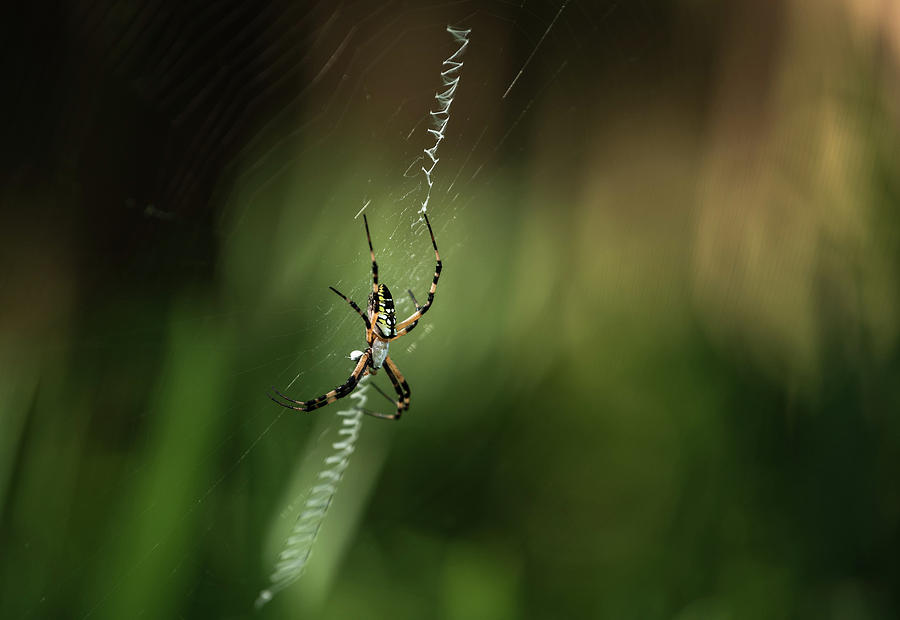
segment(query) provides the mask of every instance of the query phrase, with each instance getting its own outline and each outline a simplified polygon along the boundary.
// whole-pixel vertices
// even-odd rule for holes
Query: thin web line
[[[555,16],[526,60],[522,67],[514,78],[501,98],[505,99],[534,56],[536,52],[559,17],[567,5],[569,0],[565,0]]]

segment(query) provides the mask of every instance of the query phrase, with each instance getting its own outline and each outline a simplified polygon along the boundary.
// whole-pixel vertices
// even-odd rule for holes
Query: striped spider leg
[[[436,262],[436,266],[432,284],[426,302],[420,308],[416,302],[417,311],[408,318],[400,323],[397,328],[400,333],[397,337],[408,332],[428,310],[432,305],[438,282],[442,269],[442,262],[440,258],[433,231],[427,216],[427,212],[422,212],[430,234],[435,254]]]
[[[384,419],[398,420],[410,405],[410,388],[403,375],[388,354],[390,342],[410,332],[417,325],[419,320],[432,304],[442,266],[432,229],[426,213],[424,214],[435,252],[437,264],[432,285],[425,305],[420,306],[411,290],[407,290],[417,311],[398,326],[396,322],[394,302],[388,287],[378,281],[378,269],[366,216],[364,222],[370,252],[372,275],[372,289],[365,312],[352,300],[333,287],[328,287],[346,302],[362,319],[365,325],[366,350],[352,352],[350,358],[357,363],[353,372],[345,383],[323,395],[308,401],[294,400],[272,387],[269,398],[281,406],[294,410],[308,412],[331,403],[352,393],[362,377],[368,374],[374,375],[383,367],[397,394],[398,400],[394,400],[376,385],[375,389],[396,406],[397,410],[392,414],[383,414],[363,408],[363,413]]]
[[[397,406],[397,411],[393,414],[384,414],[368,410],[363,410],[369,415],[383,419],[399,420],[403,412],[409,408],[410,404],[410,396],[411,392],[408,383],[391,358],[389,356],[385,358],[384,368],[400,400],[395,401],[375,384],[372,384],[382,395]]]
[[[353,372],[345,383],[321,396],[308,401],[299,401],[286,396],[275,388],[271,388],[272,393],[269,394],[269,398],[283,407],[298,411],[309,412],[329,404],[350,394],[355,388],[364,372],[370,360],[371,354],[367,350],[359,359]]]

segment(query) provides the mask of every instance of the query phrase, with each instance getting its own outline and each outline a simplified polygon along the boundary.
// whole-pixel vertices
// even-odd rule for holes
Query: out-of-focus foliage
[[[428,241],[416,222],[404,171],[428,139],[423,118],[448,49],[444,24],[464,21],[473,31],[429,210],[445,265],[434,308],[414,333],[391,348],[412,387],[413,408],[397,425],[368,419],[306,576],[260,612],[273,617],[362,618],[889,618],[899,616],[900,321],[900,13],[891,2],[730,2],[575,3],[549,4],[462,3],[448,8],[294,7],[94,6],[59,10],[7,9],[0,269],[0,617],[248,617],[336,425],[327,407],[311,417],[286,414],[264,398],[273,383],[304,399],[329,390],[350,372],[344,355],[361,345],[359,319],[326,289],[332,284],[364,303],[369,267],[358,211],[366,201],[382,273],[405,312],[407,284],[423,299],[434,267]]]

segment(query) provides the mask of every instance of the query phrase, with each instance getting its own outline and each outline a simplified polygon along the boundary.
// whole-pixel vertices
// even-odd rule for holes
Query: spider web
[[[887,16],[891,3],[738,3],[556,0],[290,1],[94,0],[86,2],[4,3],[0,242],[0,603],[1,618],[472,617],[679,617],[744,615],[895,617],[896,495],[898,371],[898,83],[900,31]],[[402,319],[428,291],[435,257],[418,213],[425,201],[445,266],[434,307],[415,331],[390,350],[412,388],[412,408],[399,424],[341,417],[346,402],[302,416],[277,407],[264,396],[271,385],[303,400],[323,393],[348,378],[350,351],[361,348],[362,320],[327,287],[334,286],[363,306],[371,287],[361,211],[368,216],[379,264]],[[257,612],[252,606],[293,530],[317,543],[302,578]],[[446,24],[473,29],[449,124],[441,127],[439,66],[457,50]],[[354,436],[351,468],[340,458],[328,487],[316,475]],[[391,391],[383,373],[366,381]]]
[[[121,208],[156,227],[187,231],[188,239],[214,230],[222,259],[211,275],[208,262],[188,275],[198,283],[217,278],[227,298],[216,312],[186,304],[172,336],[151,328],[105,334],[108,344],[125,338],[162,357],[178,338],[191,342],[190,350],[225,351],[228,400],[217,398],[190,423],[198,457],[181,470],[188,482],[172,481],[174,490],[154,487],[155,465],[128,468],[82,501],[92,503],[112,501],[115,521],[125,524],[85,555],[71,557],[35,591],[10,604],[12,617],[51,614],[66,592],[83,589],[81,616],[168,615],[173,609],[154,601],[174,593],[141,593],[140,581],[148,574],[164,574],[171,585],[180,571],[190,569],[199,542],[221,536],[219,497],[224,493],[264,492],[282,499],[270,503],[275,518],[267,532],[253,531],[256,541],[270,540],[254,564],[262,571],[298,515],[297,502],[342,424],[334,411],[310,418],[287,415],[264,398],[266,388],[274,383],[300,399],[323,393],[348,376],[348,352],[360,347],[360,320],[326,287],[332,284],[364,307],[370,279],[360,212],[368,215],[383,282],[398,283],[393,292],[400,316],[415,311],[405,287],[424,297],[433,271],[433,252],[418,213],[427,206],[447,269],[467,245],[466,212],[504,171],[503,155],[518,142],[533,106],[562,80],[578,48],[560,52],[560,42],[585,13],[567,1],[539,6],[498,3],[477,10],[474,3],[424,5],[412,11],[320,3],[308,9],[268,5],[250,20],[237,9],[220,12],[189,6],[183,11],[146,7],[129,14],[95,6],[75,15],[74,31],[111,53],[114,76],[128,76],[139,99],[156,111],[181,110],[174,123],[205,127],[188,140],[171,140],[158,152],[143,155],[160,163],[157,182],[129,189]],[[323,599],[374,487],[397,425],[369,424],[354,456],[366,465],[349,470],[318,543],[317,564],[298,587],[297,598]],[[447,22],[499,33],[523,49],[489,48],[484,40],[466,51],[465,97],[454,98],[456,83],[436,82],[434,72],[457,48],[443,31]],[[188,17],[208,25],[205,43],[234,46],[235,64],[218,70],[183,47],[184,27],[166,27]],[[408,376],[425,350],[436,356],[449,343],[426,321],[391,351]],[[139,449],[162,454],[188,427],[159,428]],[[257,461],[275,458],[286,465],[283,480],[249,481]],[[210,203],[225,204],[216,217],[200,218],[188,210],[207,193]],[[177,367],[164,372],[162,382],[181,394],[180,377],[191,370]],[[251,338],[219,342],[216,327],[227,323]],[[463,294],[459,283],[445,277],[437,296]],[[135,423],[158,416],[169,405],[164,397],[154,411],[135,415]],[[173,512],[162,504],[173,493],[184,498]],[[241,120],[248,110],[267,120],[255,126]],[[157,64],[143,65],[139,59],[159,49]],[[240,143],[218,159],[211,155],[219,146]],[[253,607],[244,594],[224,604]],[[84,579],[84,568],[107,563]],[[174,265],[193,265],[190,257],[180,256]],[[408,429],[425,423],[409,415]],[[453,99],[453,122],[445,123]],[[185,70],[192,62],[204,71]],[[100,343],[111,354],[115,345]]]
[[[274,595],[299,579],[306,567],[319,531],[323,523],[353,451],[359,434],[363,409],[366,404],[366,393],[368,389],[364,377],[350,399],[357,401],[347,409],[342,408],[337,414],[343,418],[339,434],[341,439],[331,446],[336,452],[325,458],[323,468],[315,475],[316,484],[307,491],[301,512],[284,545],[274,571],[270,577],[271,585],[260,592],[255,605],[259,608],[271,601]],[[463,52],[468,45],[468,36],[471,30],[448,27],[447,31],[459,45],[458,49],[442,63],[441,77],[443,90],[434,96],[438,107],[428,113],[432,118],[432,126],[426,131],[434,137],[434,144],[422,151],[427,157],[426,165],[421,168],[427,187],[420,212],[426,212],[434,182],[433,174],[439,161],[437,156],[439,144],[444,138],[450,116],[450,110],[460,79]],[[370,204],[370,199],[356,217]]]

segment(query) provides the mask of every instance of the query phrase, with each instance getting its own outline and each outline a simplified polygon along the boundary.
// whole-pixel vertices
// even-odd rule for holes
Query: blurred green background
[[[0,298],[0,615],[4,618],[679,618],[891,618],[900,616],[900,419],[900,179],[900,13],[892,3],[858,0],[569,2],[347,3],[77,3],[5,7]],[[383,278],[408,314],[407,285],[423,300],[434,269],[428,239],[414,212],[424,190],[418,168],[442,61],[456,50],[446,24],[473,28],[428,208],[445,266],[433,309],[419,327],[390,350],[412,387],[412,408],[398,424],[365,418],[359,442],[303,578],[258,613],[252,609],[339,425],[336,405],[305,416],[283,411],[264,397],[271,384],[307,399],[343,382],[352,367],[345,356],[362,345],[360,320],[326,288],[331,284],[364,304],[370,275],[360,212],[365,203]]]

